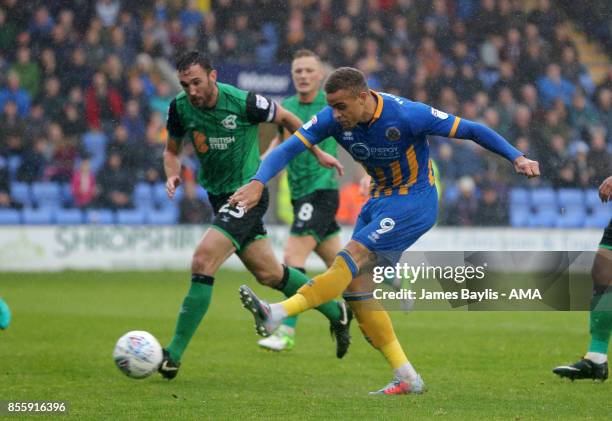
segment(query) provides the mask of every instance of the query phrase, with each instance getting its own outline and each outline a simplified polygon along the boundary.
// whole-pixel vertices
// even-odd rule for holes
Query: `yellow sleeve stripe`
[[[453,124],[450,132],[448,136],[449,138],[453,138],[456,134],[461,118],[459,117],[455,117],[455,120]]]
[[[310,149],[314,146],[298,131],[297,130],[294,134],[308,149]]]

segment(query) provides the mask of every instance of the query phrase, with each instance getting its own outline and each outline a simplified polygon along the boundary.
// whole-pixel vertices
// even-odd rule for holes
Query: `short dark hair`
[[[293,60],[304,57],[312,57],[319,61],[321,61],[319,57],[316,53],[311,50],[307,49],[300,49],[295,52],[293,56]]]
[[[199,65],[209,74],[213,69],[212,63],[210,59],[204,54],[198,51],[193,50],[179,55],[176,60],[176,67],[177,71],[182,72],[186,70],[193,65]]]
[[[368,91],[368,85],[364,74],[360,70],[349,67],[342,67],[333,71],[329,76],[324,86],[324,89],[327,94],[334,93],[340,90],[344,89],[348,90],[357,95],[361,92]]]

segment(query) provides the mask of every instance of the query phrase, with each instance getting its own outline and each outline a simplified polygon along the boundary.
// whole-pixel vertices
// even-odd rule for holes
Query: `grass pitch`
[[[115,368],[111,356],[115,341],[128,330],[139,329],[152,332],[163,345],[169,342],[174,328],[177,312],[188,286],[189,273],[175,272],[125,273],[67,272],[52,274],[0,274],[0,293],[13,309],[13,322],[7,331],[0,331],[0,400],[67,400],[71,419],[297,419],[423,419],[610,419],[612,384],[561,380],[550,372],[554,366],[575,361],[586,349],[588,338],[588,314],[584,312],[419,312],[391,314],[397,333],[410,358],[427,383],[428,392],[420,396],[385,397],[367,396],[367,392],[383,386],[392,378],[384,359],[363,340],[357,325],[353,325],[353,344],[344,360],[336,360],[326,320],[314,311],[299,318],[296,348],[288,353],[269,353],[257,348],[252,317],[241,308],[237,292],[238,286],[248,280],[254,285],[251,275],[239,272],[222,272],[217,276],[212,305],[185,355],[179,376],[169,383],[157,375],[144,380],[128,379]],[[255,290],[270,299],[280,298],[280,293],[259,286]]]

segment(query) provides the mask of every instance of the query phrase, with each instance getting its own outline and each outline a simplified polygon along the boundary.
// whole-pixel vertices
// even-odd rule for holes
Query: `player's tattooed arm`
[[[180,175],[181,165],[180,157],[181,143],[169,135],[163,155],[164,168],[167,179],[166,188],[168,197],[172,199],[176,191],[176,189],[181,183]]]

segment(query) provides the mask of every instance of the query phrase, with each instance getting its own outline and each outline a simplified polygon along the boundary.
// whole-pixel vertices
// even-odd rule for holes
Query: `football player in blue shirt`
[[[314,278],[293,296],[281,303],[269,304],[261,300],[246,286],[239,288],[243,304],[255,317],[257,332],[263,336],[270,335],[284,318],[315,307],[342,294],[351,307],[365,336],[372,345],[382,353],[394,371],[394,378],[388,385],[373,393],[388,395],[420,393],[424,390],[424,383],[407,358],[396,337],[388,314],[373,297],[372,268],[384,261],[394,266],[402,253],[434,225],[438,211],[438,201],[430,157],[427,135],[474,140],[482,146],[504,157],[513,164],[516,172],[531,177],[539,176],[539,163],[527,158],[496,132],[483,125],[448,114],[424,104],[413,102],[403,98],[370,90],[362,73],[354,68],[343,67],[333,71],[325,84],[327,106],[267,157],[250,183],[239,189],[230,199],[231,203],[250,209],[257,203],[266,184],[295,156],[331,136],[361,164],[372,178],[370,198],[361,211],[351,239],[326,272]]]

